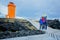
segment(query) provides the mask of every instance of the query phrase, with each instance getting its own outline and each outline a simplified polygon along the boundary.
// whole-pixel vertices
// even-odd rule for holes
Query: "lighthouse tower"
[[[12,2],[11,1],[8,5],[8,15],[7,13],[6,18],[15,18],[15,11],[16,7],[14,3]]]

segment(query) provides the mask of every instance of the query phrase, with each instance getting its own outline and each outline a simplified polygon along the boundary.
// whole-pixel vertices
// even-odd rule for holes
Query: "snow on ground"
[[[49,36],[45,34],[41,35],[37,35],[24,37],[18,37],[14,38],[4,39],[2,40],[55,40],[55,39],[51,37],[47,37]]]
[[[27,19],[27,20],[39,30],[39,23],[32,20]]]
[[[34,35],[30,36],[22,37],[17,37],[13,38],[3,39],[4,40],[60,40],[60,30],[53,29],[49,27],[48,28],[46,31],[46,33],[41,35],[42,34],[38,35],[36,35],[32,36]],[[39,30],[39,23],[38,23],[34,21],[28,20],[29,21]]]

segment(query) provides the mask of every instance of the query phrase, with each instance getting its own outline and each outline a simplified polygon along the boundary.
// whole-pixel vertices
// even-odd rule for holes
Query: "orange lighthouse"
[[[6,18],[15,18],[15,11],[16,7],[14,3],[12,2],[11,1],[8,5],[8,15],[7,13]]]

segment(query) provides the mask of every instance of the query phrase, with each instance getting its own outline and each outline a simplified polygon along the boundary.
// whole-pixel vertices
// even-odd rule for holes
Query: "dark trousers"
[[[40,29],[43,30],[43,29],[47,29],[47,25],[42,24],[41,26],[40,24]]]

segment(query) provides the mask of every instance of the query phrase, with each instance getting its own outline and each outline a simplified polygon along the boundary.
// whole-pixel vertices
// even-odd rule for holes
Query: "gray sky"
[[[46,14],[48,18],[52,19],[53,18],[60,18],[60,0],[0,0],[0,9],[2,10],[0,10],[2,14],[4,14],[5,15],[7,11],[6,8],[7,10],[7,6],[9,2],[11,2],[15,3],[16,7],[16,16],[21,17],[31,18],[34,19],[38,19],[45,13]],[[3,6],[3,7],[2,8],[2,6]],[[4,11],[4,12],[3,13],[3,11]]]

